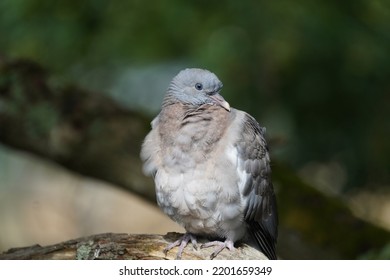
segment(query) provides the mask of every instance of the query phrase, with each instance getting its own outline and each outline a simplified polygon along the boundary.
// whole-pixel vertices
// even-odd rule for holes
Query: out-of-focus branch
[[[59,87],[51,85],[46,71],[37,64],[30,61],[22,60],[12,61],[0,60],[0,142],[13,147],[29,151],[55,161],[74,171],[111,182],[128,189],[144,197],[154,200],[154,191],[150,178],[145,177],[142,173],[139,152],[142,141],[150,127],[150,120],[140,114],[125,109],[107,97],[94,92],[89,92],[73,86]]]

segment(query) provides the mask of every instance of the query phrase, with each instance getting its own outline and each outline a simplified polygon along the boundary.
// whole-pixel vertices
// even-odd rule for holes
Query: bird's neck
[[[227,111],[221,107],[214,105],[205,104],[196,108],[179,103],[164,106],[159,116],[159,122],[160,136],[164,144],[168,147],[174,147],[183,151],[187,151],[187,154],[196,157],[200,155],[204,158],[220,140],[225,132],[229,122],[227,121],[231,116],[232,113]]]
[[[163,111],[165,107],[172,107],[170,106],[180,104],[184,106],[189,110],[194,110],[200,106],[189,101],[186,102],[184,97],[180,99],[177,96],[177,94],[172,93],[168,91],[163,100],[162,107]]]
[[[229,117],[230,113],[221,107],[216,105],[210,104],[195,105],[191,104],[186,104],[175,102],[167,102],[169,101],[163,103],[162,110],[160,114],[160,118],[164,118],[166,122],[175,123],[180,126],[184,126],[188,124],[195,123],[212,124],[213,122],[218,123],[223,123]]]

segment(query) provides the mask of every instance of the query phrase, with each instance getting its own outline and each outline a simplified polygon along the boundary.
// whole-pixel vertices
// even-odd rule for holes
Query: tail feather
[[[266,255],[268,259],[272,260],[276,260],[277,259],[276,252],[276,241],[275,239],[263,225],[255,221],[252,221],[248,223],[249,227],[249,231],[252,238],[255,242],[258,247],[258,249]]]

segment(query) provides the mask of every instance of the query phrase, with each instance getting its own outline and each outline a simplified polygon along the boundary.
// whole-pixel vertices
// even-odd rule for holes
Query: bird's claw
[[[217,246],[217,247],[210,256],[210,259],[214,259],[223,249],[227,248],[231,251],[235,249],[234,244],[234,242],[230,240],[225,240],[224,242],[220,241],[213,241],[205,243],[201,245],[201,248],[205,248]]]
[[[178,250],[176,257],[177,261],[181,259],[184,248],[185,248],[190,240],[193,246],[197,251],[198,248],[197,243],[196,236],[190,233],[185,233],[183,236],[174,242],[168,245],[163,251],[165,255],[166,256],[168,252],[169,251],[175,247],[179,247]]]

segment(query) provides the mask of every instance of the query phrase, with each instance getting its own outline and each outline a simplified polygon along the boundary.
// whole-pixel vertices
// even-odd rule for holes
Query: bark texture
[[[12,248],[0,255],[0,259],[6,260],[14,260],[18,259],[31,260],[92,260],[96,259],[105,260],[113,260],[117,259],[126,260],[172,260],[176,258],[177,248],[174,248],[165,255],[163,251],[166,246],[179,238],[183,234],[175,233],[169,233],[165,235],[129,234],[123,234],[105,233],[67,241],[60,243],[43,247],[38,245],[20,248]],[[262,260],[267,259],[262,253],[244,244],[239,244],[235,250],[231,251],[225,249],[214,259],[231,260]],[[191,243],[184,250],[182,256],[182,260],[205,260],[210,259],[213,248],[194,249]]]

